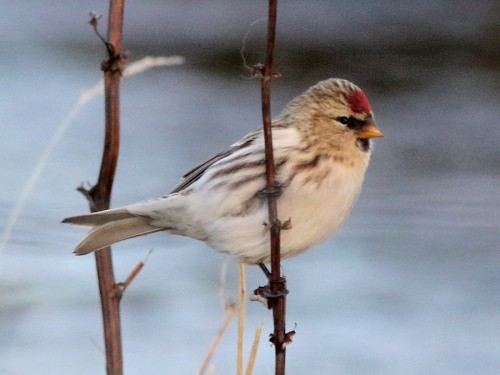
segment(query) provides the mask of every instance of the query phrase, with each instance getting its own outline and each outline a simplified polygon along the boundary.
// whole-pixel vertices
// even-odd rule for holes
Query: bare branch
[[[275,375],[285,375],[285,359],[286,355],[285,344],[286,335],[285,331],[286,309],[286,280],[281,276],[280,257],[280,233],[282,226],[278,218],[277,205],[277,200],[281,192],[281,187],[276,181],[276,172],[272,141],[271,114],[270,96],[271,86],[271,80],[279,75],[273,71],[273,62],[276,30],[277,0],[269,0],[268,13],[268,26],[267,35],[266,58],[264,66],[255,66],[255,72],[261,71],[261,87],[263,126],[265,141],[266,169],[266,180],[267,184],[265,193],[267,193],[269,218],[271,251],[270,294],[264,294],[273,310],[274,332],[271,337],[275,348]]]
[[[118,157],[120,134],[120,83],[121,73],[125,66],[125,61],[121,54],[121,46],[124,4],[124,0],[110,0],[108,24],[108,42],[97,31],[97,16],[92,16],[89,22],[106,47],[108,59],[101,64],[104,74],[105,110],[105,134],[104,147],[98,180],[95,186],[88,190],[81,188],[80,190],[88,200],[92,212],[108,209],[110,205],[111,194]],[[115,292],[115,280],[112,261],[111,249],[108,247],[95,253],[97,271],[103,319],[105,347],[106,351],[106,369],[108,375],[123,375],[123,368],[120,317],[119,305],[121,294]]]

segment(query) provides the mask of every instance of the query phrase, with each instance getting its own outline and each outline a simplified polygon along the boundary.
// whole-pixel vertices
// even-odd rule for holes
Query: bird
[[[346,217],[360,193],[366,170],[370,160],[372,139],[384,136],[376,124],[371,106],[365,94],[358,86],[344,79],[331,78],[317,83],[289,102],[278,116],[272,120],[272,137],[277,184],[280,188],[277,204],[278,220],[288,223],[281,233],[281,260],[294,257],[322,242],[335,232]],[[243,263],[263,266],[270,261],[270,229],[267,203],[264,138],[262,129],[246,135],[227,149],[186,173],[169,194],[118,208],[66,218],[62,222],[90,228],[88,234],[76,247],[74,253],[81,255],[96,251],[120,241],[160,231],[192,238],[204,242],[217,251],[229,254]]]

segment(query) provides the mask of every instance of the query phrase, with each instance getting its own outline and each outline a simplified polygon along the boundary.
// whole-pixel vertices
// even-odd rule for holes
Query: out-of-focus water
[[[366,90],[385,138],[378,140],[361,198],[339,234],[315,250],[283,263],[289,281],[288,322],[298,324],[295,340],[288,353],[288,374],[460,374],[493,375],[500,373],[500,126],[500,66],[498,2],[439,1],[415,4],[388,1],[280,2],[276,66],[284,76],[273,84],[273,110],[276,114],[287,101],[318,80],[334,76],[348,77]],[[146,55],[185,54],[186,66],[156,70],[122,81],[122,144],[112,206],[117,206],[168,192],[184,172],[261,124],[258,81],[248,79],[239,56],[242,40],[251,23],[266,15],[266,2],[222,1],[202,2],[128,2],[123,46],[131,50],[131,61]],[[86,202],[75,190],[80,183],[96,180],[102,145],[102,98],[97,98],[78,117],[52,155],[24,209],[5,250],[0,255],[0,373],[35,375],[104,373],[100,315],[93,257],[75,257],[70,253],[84,231],[58,224],[63,217],[87,211]],[[22,189],[49,139],[82,91],[92,86],[100,77],[98,66],[105,52],[85,22],[88,11],[106,12],[107,2],[30,1],[5,5],[0,18],[2,87],[0,91],[1,161],[0,225],[4,227]],[[116,246],[114,254],[117,278],[122,279],[154,248],[144,270],[126,293],[122,305],[125,369],[128,374],[194,374],[223,316],[220,275],[227,258],[192,240],[158,234]],[[236,335],[233,323],[214,359],[218,375],[235,373]],[[265,23],[259,22],[248,35],[246,49],[250,64],[262,59]],[[247,349],[256,325],[264,323],[264,332],[272,332],[271,315],[261,305],[249,304]],[[256,374],[273,374],[273,358],[264,334],[256,365]],[[225,295],[236,297],[236,265],[229,261]],[[248,268],[249,289],[264,283],[259,270]]]

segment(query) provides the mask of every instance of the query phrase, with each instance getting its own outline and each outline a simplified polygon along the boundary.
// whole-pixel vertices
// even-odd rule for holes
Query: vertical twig
[[[104,148],[99,176],[96,185],[89,190],[79,189],[88,199],[92,212],[104,210],[109,208],[112,188],[118,157],[120,134],[120,77],[125,65],[125,60],[121,54],[121,47],[124,4],[124,0],[110,0],[108,27],[108,42],[104,41],[108,54],[108,59],[100,65],[104,72],[105,98],[105,133]],[[95,253],[103,320],[105,346],[106,350],[106,369],[108,375],[123,375],[123,367],[119,305],[121,293],[115,293],[115,280],[112,261],[111,250],[109,247]],[[97,19],[94,15],[90,22],[96,31]]]
[[[243,375],[243,364],[244,360],[243,356],[244,350],[244,332],[245,328],[246,300],[246,275],[245,264],[241,263],[239,265],[239,282],[240,300],[238,316],[238,334],[237,357],[237,375]]]
[[[275,348],[275,375],[285,375],[285,361],[286,353],[285,346],[286,292],[285,280],[281,277],[280,270],[280,238],[281,224],[278,218],[277,205],[277,199],[280,192],[280,188],[276,182],[276,174],[272,141],[270,97],[271,80],[275,75],[272,67],[275,39],[277,8],[277,0],[269,0],[268,13],[268,22],[266,56],[265,64],[262,68],[261,88],[262,104],[263,125],[265,140],[266,168],[266,177],[268,197],[268,204],[271,250],[271,271],[270,282],[271,292],[276,296],[270,300],[273,311],[274,332],[272,336],[272,341]]]
[[[256,330],[253,343],[251,349],[250,356],[249,358],[245,375],[252,375],[257,355],[258,347],[260,340],[261,335],[263,328],[262,326],[258,326]]]
[[[226,312],[222,323],[211,344],[196,373],[198,375],[203,375],[208,367],[210,362],[228,327],[231,320],[236,313],[235,305],[229,303],[226,307]]]

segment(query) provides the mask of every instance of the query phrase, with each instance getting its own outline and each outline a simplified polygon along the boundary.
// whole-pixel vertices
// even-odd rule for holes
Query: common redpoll
[[[277,202],[279,219],[290,224],[281,234],[281,258],[288,258],[299,254],[324,240],[335,231],[344,219],[359,194],[370,157],[370,138],[384,136],[375,124],[370,104],[361,89],[348,81],[340,79],[329,79],[318,83],[290,102],[272,123],[273,143],[278,184],[283,188]],[[163,231],[204,241],[215,250],[235,256],[245,263],[258,264],[270,261],[270,253],[267,199],[263,191],[266,187],[264,143],[263,131],[259,130],[245,136],[226,151],[215,156],[184,175],[179,185],[169,194],[163,197],[97,213],[66,218],[63,222],[93,228],[76,247],[75,253],[80,255],[95,251],[119,241],[154,232]]]

